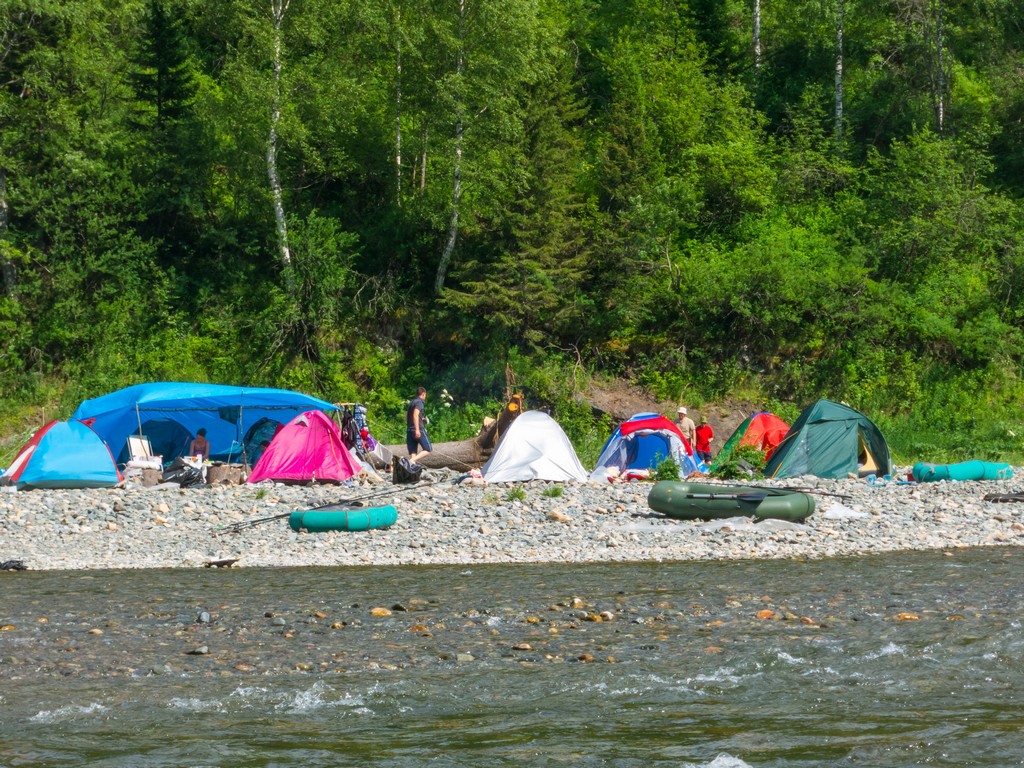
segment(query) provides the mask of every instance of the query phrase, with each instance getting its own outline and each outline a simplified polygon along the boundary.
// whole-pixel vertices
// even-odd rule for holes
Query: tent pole
[[[248,466],[247,454],[244,439],[245,434],[242,428],[244,423],[242,415],[244,404],[244,391],[240,396],[239,421],[237,431],[241,445],[241,449],[242,463],[243,467]]]
[[[141,423],[141,418],[137,401],[135,404],[135,408],[139,430],[139,437],[142,438],[144,437]]]

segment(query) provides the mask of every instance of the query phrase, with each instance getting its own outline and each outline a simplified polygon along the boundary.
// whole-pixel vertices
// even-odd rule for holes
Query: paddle
[[[330,502],[311,508],[306,511],[313,511],[322,510],[331,507],[341,510],[355,506],[359,502],[387,495],[392,495],[432,485],[433,481],[425,483],[407,486],[397,489],[390,487],[337,502]],[[290,517],[292,511],[281,514],[234,523],[214,529],[213,534],[218,535],[222,533],[234,533],[263,523]]]
[[[845,500],[850,500],[852,496],[844,494],[826,492],[808,488],[797,487],[797,488],[788,487],[779,489],[780,490],[799,492],[808,494],[832,497],[839,498]]]
[[[715,493],[707,494],[687,494],[684,496],[688,499],[725,500],[735,500],[751,502],[759,502],[764,500],[769,495],[764,493],[741,492],[739,493],[725,493],[719,494]]]

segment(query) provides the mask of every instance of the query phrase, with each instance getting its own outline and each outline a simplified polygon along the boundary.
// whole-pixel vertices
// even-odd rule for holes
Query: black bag
[[[357,447],[359,431],[355,419],[353,415],[346,406],[343,412],[341,427],[340,429],[342,440],[346,447],[351,449]]]
[[[204,483],[201,470],[197,468],[185,465],[185,466],[176,467],[173,465],[163,473],[162,480],[165,482],[174,482],[179,484],[183,488],[187,488]]]
[[[403,457],[394,461],[392,477],[394,484],[409,484],[418,482],[421,478],[423,468],[421,465],[412,463],[407,457]]]

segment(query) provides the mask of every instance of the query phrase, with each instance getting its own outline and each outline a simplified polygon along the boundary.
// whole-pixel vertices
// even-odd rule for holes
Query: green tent
[[[764,473],[766,477],[784,478],[809,474],[824,478],[845,478],[851,473],[885,475],[891,473],[891,461],[887,443],[875,424],[860,412],[846,405],[822,399],[803,411],[765,466]]]

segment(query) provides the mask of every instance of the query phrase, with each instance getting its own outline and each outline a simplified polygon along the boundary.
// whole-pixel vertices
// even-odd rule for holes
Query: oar
[[[386,495],[392,495],[432,485],[433,481],[421,484],[411,485],[399,489],[388,488],[337,502],[330,502],[311,508],[307,511],[314,511],[332,507],[343,509],[352,506],[361,501]],[[246,521],[242,521],[219,527],[213,531],[214,536],[223,533],[234,533],[263,523],[286,518],[290,516],[293,512],[288,512],[275,515]]]
[[[769,494],[748,492],[742,492],[731,494],[686,494],[685,498],[689,499],[728,500],[734,500],[754,502],[759,502],[764,500]]]
[[[214,529],[213,534],[217,535],[221,533],[234,533],[249,527],[253,527],[260,524],[289,517],[292,513],[288,512],[272,516],[245,521],[241,521]]]
[[[850,495],[826,492],[803,487],[793,488],[787,487],[778,489],[779,490],[791,491],[817,495],[833,497],[848,500],[852,498]]]

